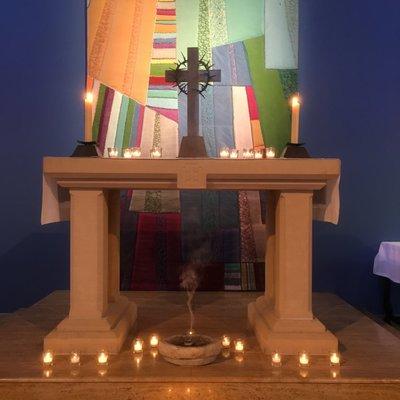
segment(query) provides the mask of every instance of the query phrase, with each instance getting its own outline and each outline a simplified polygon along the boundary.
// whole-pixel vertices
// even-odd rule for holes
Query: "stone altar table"
[[[313,316],[311,296],[312,292],[312,238],[313,196],[315,192],[321,193],[332,180],[336,180],[340,174],[340,161],[335,159],[267,159],[257,160],[205,159],[122,159],[45,157],[43,166],[44,178],[56,183],[57,187],[70,191],[71,245],[71,279],[69,316],[47,335],[43,347],[52,349],[57,353],[67,353],[74,349],[87,353],[94,353],[104,348],[112,353],[118,352],[136,319],[136,306],[119,293],[119,247],[120,189],[174,190],[178,189],[243,190],[268,190],[268,219],[266,235],[267,247],[266,263],[267,267],[265,295],[250,303],[248,309],[248,319],[264,352],[278,350],[284,354],[296,354],[303,349],[313,354],[325,354],[337,349],[337,339]]]

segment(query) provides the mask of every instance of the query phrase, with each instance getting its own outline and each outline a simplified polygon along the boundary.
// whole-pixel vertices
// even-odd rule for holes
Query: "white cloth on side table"
[[[396,283],[400,283],[400,242],[382,242],[380,245],[379,251],[375,258],[374,262],[373,273],[377,275],[385,277]]]

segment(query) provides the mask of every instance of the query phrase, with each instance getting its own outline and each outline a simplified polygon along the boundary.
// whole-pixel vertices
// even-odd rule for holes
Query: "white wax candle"
[[[223,158],[229,158],[230,154],[230,152],[228,148],[224,148],[220,150],[220,157]]]
[[[248,159],[254,158],[254,151],[252,149],[246,150],[248,149],[243,149],[243,158]]]
[[[52,351],[48,350],[47,351],[43,353],[43,355],[42,360],[44,365],[52,365],[52,364],[54,360],[54,356]]]
[[[78,352],[74,351],[72,353],[71,351],[70,359],[70,363],[73,365],[79,365],[80,363],[80,356]]]
[[[110,158],[113,158],[118,157],[118,149],[114,147],[110,147],[112,148],[108,148],[108,154]]]
[[[299,364],[302,366],[308,366],[309,364],[309,357],[307,353],[305,352],[301,352],[299,356]]]
[[[281,364],[281,356],[278,352],[274,352],[273,354],[272,352],[271,358],[272,364],[276,366],[280,366]]]
[[[97,358],[98,364],[102,365],[106,365],[108,362],[108,354],[107,352],[103,350],[104,351],[100,351]]]
[[[92,114],[93,96],[92,92],[88,91],[85,95],[84,101],[85,109],[84,107],[85,117],[85,128],[84,137],[85,141],[91,141],[92,139]]]
[[[254,158],[257,159],[262,159],[263,157],[263,150],[258,150],[260,149],[256,150],[255,150],[254,154]]]
[[[224,335],[222,339],[222,346],[225,348],[229,348],[231,343],[231,340],[229,336],[225,335]]]
[[[238,352],[243,352],[244,350],[244,342],[241,340],[237,340],[235,343],[235,351]]]
[[[124,148],[123,154],[124,158],[131,158],[133,157],[133,153],[131,148],[126,148],[125,150]]]
[[[159,339],[157,335],[153,334],[150,339],[150,346],[153,347],[157,347],[159,343]]]
[[[140,339],[138,338],[134,340],[133,349],[133,350],[135,353],[139,353],[142,352],[143,348],[143,341]]]
[[[137,158],[141,157],[141,149],[139,148],[134,148],[132,151],[132,156],[133,158]]]
[[[266,150],[266,157],[270,159],[273,158],[275,158],[276,153],[274,148],[272,147],[268,147]]]
[[[231,149],[229,156],[232,159],[237,159],[239,155],[239,151],[236,149]]]
[[[300,99],[298,95],[296,95],[292,97],[291,102],[292,113],[291,120],[291,143],[299,143],[299,127],[300,105]]]
[[[332,352],[330,355],[330,362],[332,366],[335,366],[340,364],[340,357],[338,353],[336,352]]]

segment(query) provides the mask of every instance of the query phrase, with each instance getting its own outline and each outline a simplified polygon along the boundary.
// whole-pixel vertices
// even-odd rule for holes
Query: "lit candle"
[[[110,147],[109,149],[108,147],[108,154],[109,158],[113,158],[118,157],[118,149],[114,147]]]
[[[159,343],[159,339],[157,335],[155,334],[153,334],[150,338],[150,346],[154,348],[155,347],[157,347]]]
[[[54,357],[54,355],[52,351],[50,350],[48,350],[44,352],[42,358],[43,364],[47,366],[53,365]]]
[[[143,350],[143,342],[140,338],[136,338],[134,341],[133,346],[133,352],[136,353],[141,353]]]
[[[263,157],[263,150],[261,149],[256,149],[254,152],[254,158],[257,159],[262,159]]]
[[[273,366],[281,366],[282,356],[276,351],[271,354],[271,361]]]
[[[300,99],[299,95],[294,95],[291,99],[292,116],[291,117],[291,143],[299,143],[299,126],[300,104]]]
[[[137,158],[141,157],[141,149],[138,147],[134,147],[132,150],[132,156],[133,158]]]
[[[85,141],[91,141],[92,139],[92,113],[93,93],[89,91],[85,93],[84,103],[85,105],[85,137],[84,135]]]
[[[268,159],[275,158],[276,154],[275,148],[273,147],[270,147],[266,148],[266,156]]]
[[[340,357],[338,353],[336,352],[332,352],[330,355],[330,362],[331,366],[336,366],[340,365]]]
[[[244,350],[244,344],[243,340],[239,339],[235,341],[235,351],[239,353],[243,352]]]
[[[75,351],[72,351],[70,355],[70,361],[71,365],[72,365],[76,366],[80,364],[80,356],[79,352]]]
[[[242,155],[243,153],[243,158],[247,159],[251,159],[254,158],[254,151],[251,149],[243,149]]]
[[[229,336],[225,335],[222,338],[222,346],[225,348],[229,348],[231,343],[231,340]]]
[[[123,151],[123,157],[126,158],[132,158],[133,156],[132,152],[132,148],[128,147],[130,148],[125,148]]]
[[[229,148],[225,147],[220,150],[220,158],[228,158],[230,157],[230,153]]]
[[[150,157],[153,158],[161,158],[162,156],[162,151],[161,147],[155,146],[151,149],[150,153]]]
[[[98,353],[97,360],[99,365],[106,365],[108,364],[108,360],[109,356],[107,352],[104,350],[103,350]]]
[[[307,353],[307,352],[304,351],[300,353],[299,358],[299,362],[300,366],[308,366],[309,364],[309,357]]]
[[[239,151],[236,149],[231,149],[230,152],[229,157],[232,159],[237,159],[239,156]]]

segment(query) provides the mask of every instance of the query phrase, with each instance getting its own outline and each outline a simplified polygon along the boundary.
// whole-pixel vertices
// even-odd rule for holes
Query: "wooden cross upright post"
[[[199,131],[199,97],[200,93],[199,88],[199,83],[219,82],[221,79],[221,70],[213,70],[199,69],[200,62],[199,57],[199,48],[188,48],[187,66],[187,70],[172,70],[166,71],[165,77],[167,82],[174,82],[178,85],[187,82],[187,133],[182,139],[178,157],[207,157],[204,140]]]

